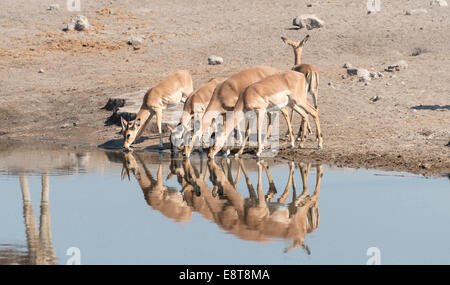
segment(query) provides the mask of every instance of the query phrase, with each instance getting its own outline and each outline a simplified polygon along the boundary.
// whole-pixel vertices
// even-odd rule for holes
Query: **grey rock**
[[[305,28],[308,30],[310,30],[323,27],[325,23],[324,22],[324,21],[320,19],[316,16],[315,15],[305,14],[306,15],[301,15],[293,19],[293,26],[298,26],[301,30],[301,28]]]
[[[58,4],[52,4],[54,5],[50,5],[47,9],[49,11],[55,11],[60,9],[60,5]]]
[[[344,63],[343,68],[347,68],[346,69],[354,67],[349,63]]]
[[[143,43],[143,39],[141,37],[137,36],[134,36],[130,38],[127,43],[132,46],[138,46],[142,44]]]
[[[211,65],[215,65],[222,64],[223,62],[223,58],[219,56],[211,56],[209,57],[208,58],[208,64]]]
[[[402,60],[400,60],[390,65],[385,68],[385,71],[390,72],[398,71],[402,70],[407,69],[408,65],[406,61]]]
[[[72,31],[76,30],[77,31],[81,31],[88,30],[90,26],[90,25],[87,18],[85,16],[81,15],[77,15],[71,19],[71,21],[67,26],[65,30],[68,31]]]
[[[364,69],[357,69],[357,76],[359,77],[359,81],[364,82],[370,81],[371,79],[370,72],[368,70]]]
[[[347,68],[347,72],[348,74],[354,76],[352,75],[357,75],[358,71],[358,69],[356,68],[350,67],[352,68]]]
[[[432,0],[430,3],[431,6],[435,6],[446,7],[448,6],[448,4],[446,0]]]

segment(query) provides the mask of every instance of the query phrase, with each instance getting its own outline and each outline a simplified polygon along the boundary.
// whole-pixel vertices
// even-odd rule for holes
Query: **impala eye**
[[[126,138],[127,136],[127,139],[130,138],[130,134],[127,134]]]

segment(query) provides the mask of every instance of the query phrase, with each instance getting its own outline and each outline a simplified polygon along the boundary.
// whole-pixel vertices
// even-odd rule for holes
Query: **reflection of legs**
[[[31,200],[28,185],[27,177],[21,174],[20,178],[20,182],[22,195],[23,205],[23,212],[24,220],[26,231],[26,235],[28,251],[28,256],[30,264],[37,264],[37,254],[38,248],[37,240],[38,242],[36,222],[31,203]]]
[[[256,194],[254,190],[252,182],[247,172],[244,164],[242,160],[243,159],[239,159],[239,163],[240,167],[241,168],[245,178],[247,186],[249,193],[249,195],[252,200],[255,199],[256,199]]]
[[[292,181],[293,183],[293,175],[295,168],[294,163],[292,162],[289,163],[289,168],[290,168],[288,181],[286,185],[285,189],[283,193],[278,200],[279,203],[285,203],[285,201],[288,197],[289,195],[289,191],[291,183]]]
[[[265,197],[266,202],[270,202],[277,192],[274,182],[269,169],[267,162],[263,161],[261,163],[265,170],[266,174],[269,184],[269,190]]]
[[[43,256],[45,260],[45,264],[56,264],[56,257],[54,252],[52,240],[51,235],[50,221],[49,202],[49,177],[46,173],[42,175],[42,184],[41,203],[40,226],[39,234],[43,249]]]

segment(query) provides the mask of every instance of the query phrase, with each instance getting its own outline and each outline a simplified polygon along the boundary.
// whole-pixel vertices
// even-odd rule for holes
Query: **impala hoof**
[[[163,144],[161,142],[159,145],[158,143],[158,148],[161,149],[163,149]]]
[[[290,145],[291,148],[294,148],[295,147],[295,143],[293,142],[291,142]]]
[[[323,148],[323,146],[322,145],[318,145],[318,150],[322,150]]]

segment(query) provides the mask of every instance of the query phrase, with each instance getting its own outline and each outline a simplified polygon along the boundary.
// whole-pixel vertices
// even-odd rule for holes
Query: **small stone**
[[[364,82],[370,81],[371,79],[370,72],[368,70],[364,69],[357,69],[357,76],[359,77],[359,81]]]
[[[358,71],[358,69],[356,68],[350,67],[352,68],[347,68],[347,73],[350,75],[357,75]]]
[[[346,79],[348,77],[345,75],[341,75],[341,76],[342,79]]]
[[[426,163],[421,163],[419,164],[419,168],[424,169],[430,169],[431,167],[430,163],[424,162]]]
[[[78,15],[71,19],[71,21],[64,30],[67,31],[75,31],[73,30],[79,31],[83,31],[89,29],[90,26],[88,21],[86,17],[82,15]]]
[[[412,56],[417,56],[422,54],[425,53],[429,52],[428,49],[424,48],[422,48],[418,47],[420,48],[415,48],[411,55]]]
[[[405,14],[407,15],[411,15],[424,14],[429,12],[427,10],[423,8],[418,8],[420,9],[416,9],[406,10]]]
[[[44,73],[44,71],[41,67],[41,69],[39,69],[38,73]]]
[[[223,58],[218,56],[211,56],[209,57],[208,58],[208,64],[211,65],[215,65],[222,64],[223,62]]]
[[[332,82],[328,82],[328,85],[329,87],[334,89],[333,83]]]
[[[325,22],[317,17],[318,16],[312,15],[301,15],[293,19],[293,26],[298,26],[301,30],[301,28],[305,28],[308,30],[310,30],[323,27],[325,23],[323,23]]]
[[[129,44],[127,45],[136,46],[141,45],[143,43],[143,39],[142,38],[137,36],[134,36],[130,38],[127,43]]]
[[[377,95],[372,97],[369,99],[369,100],[373,102],[375,102],[381,99],[381,97]]]
[[[343,68],[349,69],[347,68],[352,68],[352,65],[349,63],[344,63]]]
[[[432,0],[430,3],[431,6],[435,6],[446,7],[448,6],[448,4],[446,0]]]
[[[60,5],[58,4],[52,4],[54,5],[50,5],[47,9],[49,11],[53,11],[58,10],[60,9]]]
[[[402,60],[399,61],[386,67],[385,70],[385,71],[390,72],[398,71],[402,70],[407,69],[408,65],[406,61]]]
[[[307,7],[310,7],[308,8],[312,7],[312,4],[307,4]]]

